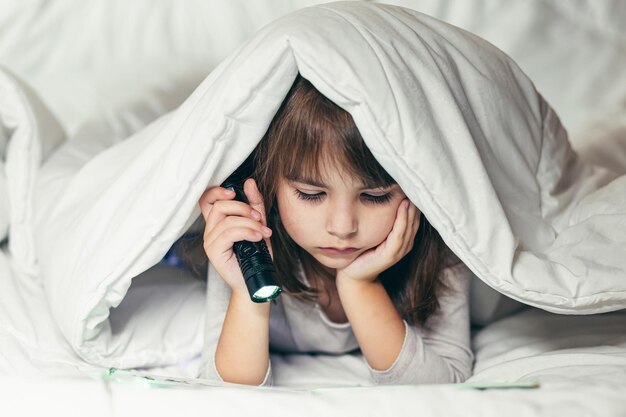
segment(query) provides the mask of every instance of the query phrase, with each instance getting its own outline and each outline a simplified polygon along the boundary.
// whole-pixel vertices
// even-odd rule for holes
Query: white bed
[[[254,34],[257,29],[283,14],[321,2],[297,0],[283,2],[207,1],[101,1],[14,2],[0,1],[0,146],[0,381],[4,399],[0,410],[22,416],[47,411],[98,415],[175,414],[182,409],[238,415],[249,412],[277,415],[417,415],[583,415],[618,416],[626,414],[626,310],[582,315],[559,315],[520,304],[495,292],[476,277],[472,289],[473,346],[476,357],[473,376],[463,385],[371,387],[361,358],[354,354],[335,357],[272,356],[276,388],[260,389],[230,385],[219,387],[195,378],[200,364],[197,347],[202,345],[202,320],[185,321],[186,311],[197,311],[204,302],[204,284],[177,274],[174,286],[168,266],[127,272],[136,277],[127,294],[119,293],[119,306],[111,311],[105,338],[92,328],[94,355],[75,349],[76,337],[58,326],[59,314],[51,310],[47,281],[32,239],[33,227],[46,213],[32,209],[33,204],[51,204],[37,197],[34,183],[59,148],[69,143],[87,159],[122,141],[183,102],[213,68]],[[626,174],[626,76],[626,41],[621,24],[626,18],[626,7],[618,1],[537,1],[522,3],[471,0],[442,2],[409,0],[389,2],[427,13],[485,37],[516,60],[559,114],[574,146],[586,160]],[[164,248],[176,238],[168,235],[159,242]],[[68,165],[66,176],[80,168]],[[170,325],[150,326],[159,319]],[[136,368],[128,371],[114,371],[110,368]],[[97,313],[109,317],[109,309]]]

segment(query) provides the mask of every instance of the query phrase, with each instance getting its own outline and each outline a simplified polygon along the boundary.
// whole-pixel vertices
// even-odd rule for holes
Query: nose
[[[355,235],[358,229],[358,217],[355,208],[349,204],[336,204],[331,206],[328,213],[326,227],[328,233],[341,239],[346,239]]]

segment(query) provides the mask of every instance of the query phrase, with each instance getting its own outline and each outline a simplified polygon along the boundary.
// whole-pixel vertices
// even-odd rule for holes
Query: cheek
[[[303,207],[295,202],[283,196],[278,196],[278,209],[281,220],[285,229],[292,239],[298,243],[301,239],[301,236],[305,236],[309,233],[308,229],[312,227],[313,220],[312,215],[308,210],[303,209]]]
[[[391,231],[396,220],[397,206],[390,207],[373,214],[368,221],[369,229],[368,235],[370,235],[373,240],[378,241],[375,243],[380,243],[385,240]]]

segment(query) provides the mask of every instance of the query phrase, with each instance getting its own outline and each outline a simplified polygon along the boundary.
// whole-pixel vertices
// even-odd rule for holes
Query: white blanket
[[[217,67],[180,107],[121,143],[111,143],[111,138],[95,135],[66,143],[41,169],[36,191],[36,248],[52,313],[73,348],[89,361],[119,367],[156,365],[188,358],[199,351],[198,323],[203,315],[197,283],[175,286],[170,303],[159,302],[163,316],[184,324],[160,328],[163,343],[146,353],[126,331],[115,332],[108,318],[110,309],[119,306],[133,279],[156,263],[198,215],[197,199],[206,187],[221,183],[257,145],[298,71],[333,101],[351,113],[371,152],[435,226],[449,246],[485,283],[510,297],[553,312],[587,314],[625,308],[626,177],[583,163],[572,150],[555,113],[536,91],[532,83],[508,57],[480,38],[437,20],[406,9],[369,4],[338,3],[300,10],[267,26]],[[150,319],[150,312],[137,310],[137,324]]]
[[[202,414],[338,415],[624,416],[626,334],[624,312],[573,317],[531,309],[489,325],[474,335],[475,373],[469,382],[540,381],[540,389],[464,390],[464,385],[334,388],[338,385],[362,385],[370,382],[360,357],[310,357],[306,355],[272,357],[277,385],[269,391],[235,386],[201,389],[158,389],[161,384],[138,378],[91,380],[84,376],[101,366],[160,366],[146,370],[152,375],[194,376],[195,356],[203,348],[200,337],[205,286],[144,260],[127,292],[124,285],[136,271],[123,272],[120,262],[131,265],[132,259],[108,257],[114,244],[155,259],[174,238],[157,234],[151,242],[143,234],[161,226],[171,232],[174,223],[168,223],[154,207],[146,207],[145,229],[130,228],[117,222],[127,214],[120,210],[118,219],[110,211],[143,189],[131,175],[126,200],[121,196],[126,172],[123,167],[103,165],[106,153],[116,149],[129,135],[185,98],[193,87],[228,53],[274,16],[317,2],[313,0],[57,0],[42,7],[40,3],[0,0],[0,62],[13,72],[0,73],[0,389],[3,395],[2,409],[33,416],[40,413],[94,415],[180,414],[181,404]],[[626,111],[618,107],[626,96],[626,39],[622,34],[626,7],[619,0],[560,2],[559,0],[508,3],[499,0],[393,0],[433,15],[482,35],[513,57],[557,110],[582,157],[626,173]],[[38,259],[33,236],[33,209],[36,206],[40,224],[58,218],[77,239],[103,241],[101,254],[96,243],[85,249],[53,237],[37,244],[56,264],[64,261],[73,278],[61,282],[53,280]],[[186,165],[174,160],[163,176],[156,171],[165,188],[155,196],[178,198],[195,186],[218,183],[217,177],[172,194],[172,181],[183,181],[188,174]],[[489,323],[502,308],[492,290],[474,298],[473,308]],[[53,314],[43,285],[58,283],[56,303],[77,304],[71,315]],[[80,203],[80,184],[111,185],[114,190],[98,200]],[[91,227],[76,228],[70,216],[82,216],[86,206],[95,218]],[[552,275],[533,276],[529,284],[565,288]],[[61,125],[72,142],[60,148]],[[136,157],[156,144],[146,137],[145,149],[135,148]],[[109,181],[91,173],[92,167],[109,174]],[[88,316],[92,339],[82,340]],[[195,202],[181,201],[193,218]],[[122,300],[117,308],[107,308],[109,300]],[[171,140],[189,140],[185,135],[172,135]],[[67,231],[61,225],[53,226],[61,236]],[[84,260],[91,249],[96,263]],[[49,150],[36,158],[39,146]],[[214,87],[202,87],[200,92],[214,92]],[[98,276],[111,279],[98,286]],[[39,177],[39,189],[34,193],[35,179]],[[175,165],[185,178],[175,176]],[[1,175],[6,172],[5,194]],[[90,310],[89,305],[100,305],[100,310]]]

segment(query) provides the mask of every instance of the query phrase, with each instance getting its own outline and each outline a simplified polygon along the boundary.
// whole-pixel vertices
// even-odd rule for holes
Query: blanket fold
[[[0,173],[0,197],[3,201],[0,205],[0,241],[10,235],[8,245],[17,266],[31,277],[38,275],[38,265],[35,252],[34,233],[34,191],[36,179],[40,165],[50,156],[65,139],[65,133],[56,119],[39,97],[27,84],[6,68],[0,65],[0,169],[6,164],[6,172]]]
[[[298,10],[268,25],[215,69],[180,107],[124,141],[113,145],[97,135],[82,137],[62,146],[42,168],[37,188],[37,251],[53,313],[69,342],[85,359],[107,365],[138,366],[183,360],[201,349],[197,338],[187,336],[168,346],[153,341],[150,350],[124,351],[124,343],[108,346],[113,337],[108,314],[122,303],[133,279],[151,268],[200,213],[196,201],[207,187],[219,184],[255,149],[299,71],[323,94],[350,113],[372,153],[431,222],[458,257],[485,283],[513,299],[556,313],[589,314],[626,308],[626,178],[583,162],[572,149],[558,117],[531,82],[510,58],[486,41],[446,23],[408,9],[376,4],[341,2]],[[164,315],[192,323],[202,319],[203,303],[194,301],[185,312],[166,307]],[[179,297],[196,300],[203,288],[187,287]],[[176,334],[188,336],[199,328],[191,323]],[[152,322],[152,326],[167,326],[162,322]]]

